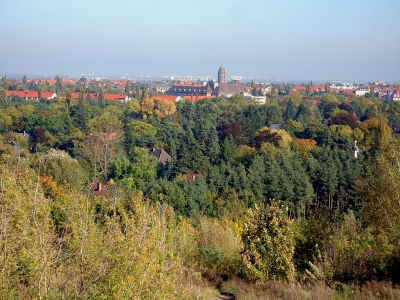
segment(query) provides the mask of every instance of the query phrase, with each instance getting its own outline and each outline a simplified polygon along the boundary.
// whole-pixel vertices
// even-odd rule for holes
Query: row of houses
[[[339,86],[332,85],[330,88],[330,92],[336,93],[351,92],[358,96],[364,96],[372,91],[377,97],[389,100],[398,101],[400,100],[400,88],[392,86]],[[310,87],[310,92],[312,93],[325,92],[327,86],[323,85],[315,85]],[[306,92],[307,87],[303,85],[297,85],[292,88],[292,92]]]
[[[8,91],[7,89],[6,93],[7,101],[11,101],[13,97],[18,96],[25,100],[38,100],[42,98],[50,100],[50,99],[54,99],[57,97],[57,93],[47,92],[42,92],[40,93],[36,91]],[[125,102],[131,99],[128,95],[122,94],[104,94],[104,100],[113,100]],[[98,93],[85,93],[84,96],[86,98],[90,98],[94,100],[98,100]],[[72,99],[79,99],[79,93],[71,93]]]

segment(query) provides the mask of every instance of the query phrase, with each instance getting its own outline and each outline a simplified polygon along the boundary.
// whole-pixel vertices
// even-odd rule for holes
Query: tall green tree
[[[265,191],[266,187],[265,184],[266,170],[264,160],[260,156],[256,156],[253,160],[248,170],[248,178],[250,186],[252,191],[259,203],[264,199]]]
[[[5,89],[1,88],[0,89],[0,104],[3,104],[7,102],[6,91]]]
[[[207,137],[205,141],[205,154],[210,160],[211,164],[213,164],[217,162],[219,153],[220,153],[220,148],[218,136],[218,133],[215,126],[213,125],[212,125],[207,135]]]
[[[84,92],[82,88],[79,93],[78,104],[72,107],[71,112],[71,116],[73,117],[73,121],[74,125],[82,131],[85,131],[89,128],[87,127],[90,116],[89,109],[86,102],[84,98]]]
[[[132,94],[131,93],[131,84],[130,80],[127,80],[125,88],[125,93],[128,95]]]
[[[296,116],[297,110],[297,108],[291,99],[288,103],[286,109],[283,115],[284,121],[292,119]]]
[[[329,82],[326,82],[325,87],[325,93],[329,93],[327,94],[331,93],[331,89],[330,84]]]
[[[56,79],[56,85],[55,83],[56,89],[56,93],[59,97],[61,95],[63,88],[63,84],[61,79],[59,75],[57,75],[55,79]]]

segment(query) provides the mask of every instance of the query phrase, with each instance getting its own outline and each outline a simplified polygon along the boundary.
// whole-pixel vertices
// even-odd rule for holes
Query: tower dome
[[[221,84],[226,82],[225,80],[226,76],[226,72],[225,67],[224,68],[222,64],[221,65],[218,72],[218,84]]]
[[[358,158],[358,153],[361,149],[357,146],[357,141],[355,141],[355,144],[352,148],[354,155],[355,158]]]

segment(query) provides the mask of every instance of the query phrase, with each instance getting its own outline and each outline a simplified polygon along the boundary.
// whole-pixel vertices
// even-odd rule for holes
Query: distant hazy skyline
[[[119,0],[107,1],[72,0],[66,1],[34,0],[2,0],[0,4],[0,74],[12,73],[29,74],[65,74],[126,75],[133,77],[147,75],[194,75],[215,77],[221,63],[226,67],[227,76],[238,75],[249,77],[273,77],[304,80],[382,80],[400,82],[400,29],[398,15],[400,8],[400,0],[352,0],[348,1],[300,0],[252,0],[154,1]]]

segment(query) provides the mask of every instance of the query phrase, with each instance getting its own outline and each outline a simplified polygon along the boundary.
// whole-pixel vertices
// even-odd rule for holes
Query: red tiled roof
[[[106,183],[93,182],[89,185],[89,189],[92,190],[94,195],[99,197],[103,197],[105,194],[106,189],[110,186],[108,185],[110,184]]]
[[[24,98],[38,98],[38,92],[34,91],[8,91],[7,89],[6,94],[6,96],[9,97],[16,96],[20,96]]]
[[[104,94],[104,99],[107,100],[125,100],[127,96],[128,95],[114,94]],[[87,98],[89,94],[91,98],[95,100],[99,99],[98,98],[98,94],[96,93],[85,93],[83,98]],[[71,95],[72,99],[78,99],[79,97],[79,93],[77,92],[72,92]]]
[[[62,79],[62,83],[65,84],[71,84],[72,85],[77,83],[77,80],[66,79]]]
[[[186,100],[194,101],[203,100],[209,98],[207,99],[215,98],[215,96],[184,96],[183,98]]]
[[[316,85],[318,86],[313,86],[311,87],[311,91],[316,91],[316,90],[320,91],[318,90],[325,91],[325,86],[323,85]]]
[[[55,95],[56,97],[56,94],[51,92],[42,92],[42,97],[45,98],[51,98]]]
[[[95,93],[84,93],[84,98],[86,98],[88,97],[89,94],[92,99],[97,99],[97,94]],[[79,94],[81,93],[75,92],[71,93],[72,100],[73,99],[77,99],[79,98]]]
[[[166,95],[162,94],[164,95],[154,95],[150,98],[152,99],[156,99],[156,98],[165,100],[170,101],[176,101],[179,97],[180,96]]]
[[[18,96],[22,97],[22,98],[37,99],[39,98],[38,92],[34,91],[6,91],[6,95],[7,97]],[[56,96],[56,94],[51,92],[42,92],[42,97],[47,99],[52,98]]]
[[[306,86],[294,86],[292,89],[292,91],[298,91],[296,92],[302,91],[306,91]]]
[[[104,94],[104,99],[107,100],[125,100],[127,96],[128,95],[114,94]]]
[[[55,85],[57,81],[52,79],[48,79],[50,80],[45,80],[45,82],[46,82],[50,85]]]

